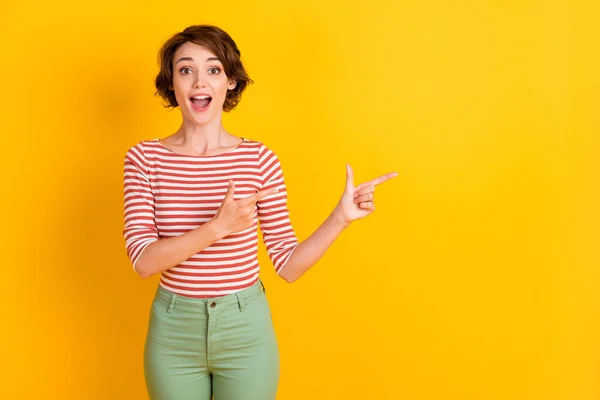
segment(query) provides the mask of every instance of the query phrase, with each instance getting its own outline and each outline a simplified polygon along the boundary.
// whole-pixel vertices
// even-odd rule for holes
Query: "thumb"
[[[350,165],[348,164],[346,164],[346,190],[353,190],[354,188],[353,179],[354,181],[353,171]]]
[[[229,185],[227,189],[226,195],[223,202],[230,201],[233,197],[235,190],[235,185],[233,181],[234,180],[229,180]]]

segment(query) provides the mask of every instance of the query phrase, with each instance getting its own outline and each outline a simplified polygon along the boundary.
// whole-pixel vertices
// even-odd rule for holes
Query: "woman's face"
[[[213,120],[221,115],[227,91],[235,88],[236,82],[228,79],[221,63],[215,55],[207,49],[203,47],[187,41],[179,47],[173,58],[173,89],[178,103],[184,118],[196,124],[205,124]]]

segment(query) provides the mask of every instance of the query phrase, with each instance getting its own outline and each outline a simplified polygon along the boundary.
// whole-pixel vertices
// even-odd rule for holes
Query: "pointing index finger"
[[[367,186],[375,186],[395,177],[399,174],[395,172],[391,172],[378,177],[367,182],[363,183],[356,187],[356,190],[359,190]]]
[[[247,203],[254,203],[264,198],[273,194],[277,193],[279,190],[278,188],[274,188],[266,190],[260,191],[254,194],[243,199],[241,200]]]

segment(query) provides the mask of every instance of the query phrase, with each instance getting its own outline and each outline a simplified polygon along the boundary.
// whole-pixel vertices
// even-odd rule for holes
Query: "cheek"
[[[178,101],[181,100],[182,96],[183,96],[183,92],[181,88],[181,83],[174,79],[173,84],[174,95]]]
[[[184,104],[187,100],[183,94],[176,89],[175,92],[175,96],[178,103],[180,105]]]
[[[212,100],[217,100],[217,102],[222,103],[225,101],[227,94],[227,83],[223,83],[219,82],[220,83],[215,83],[212,88],[215,98]]]

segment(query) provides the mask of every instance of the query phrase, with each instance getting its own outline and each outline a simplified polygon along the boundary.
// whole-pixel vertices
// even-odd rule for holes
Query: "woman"
[[[143,279],[160,273],[160,281],[152,304],[144,354],[145,379],[151,400],[209,400],[264,400],[275,399],[279,375],[279,353],[264,286],[260,280],[257,256],[259,222],[267,252],[277,274],[291,284],[320,259],[339,234],[353,221],[374,212],[373,195],[375,186],[397,175],[391,173],[354,187],[352,169],[347,165],[345,192],[331,214],[311,236],[299,244],[289,218],[286,188],[280,162],[275,153],[261,142],[232,135],[222,126],[222,112],[231,110],[237,105],[246,86],[252,82],[243,67],[237,45],[226,32],[214,26],[201,25],[189,27],[167,40],[159,52],[161,68],[156,80],[157,93],[167,102],[166,107],[180,107],[183,121],[177,132],[165,138],[141,141],[127,151],[124,163],[124,200],[126,249],[134,269]]]

